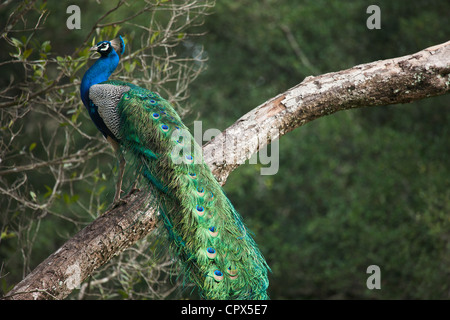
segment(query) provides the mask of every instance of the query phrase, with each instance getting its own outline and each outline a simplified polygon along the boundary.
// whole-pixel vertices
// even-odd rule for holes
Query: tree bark
[[[450,41],[423,50],[411,55],[359,65],[346,70],[305,78],[303,82],[257,107],[242,117],[214,139],[203,146],[204,159],[211,169],[219,182],[223,185],[230,173],[253,154],[271,142],[298,127],[318,118],[343,110],[368,106],[378,106],[405,103],[448,93],[450,89]],[[82,230],[39,265],[7,294],[3,299],[63,299],[95,270],[120,252],[148,234],[156,226],[152,208],[141,214],[137,214],[146,198],[143,191],[137,191],[126,196],[125,203],[110,210]],[[137,222],[135,216],[140,216]]]
[[[301,83],[269,100],[247,113],[213,140],[206,144],[203,149],[205,159],[218,181],[224,184],[229,174],[253,154],[270,142],[299,127],[317,118],[334,113],[338,111],[369,106],[378,106],[405,103],[448,93],[450,88],[450,41],[423,50],[417,53],[392,59],[383,60],[355,66],[349,69],[306,78]],[[238,144],[233,145],[232,140],[238,140]],[[230,164],[229,159],[234,160]]]

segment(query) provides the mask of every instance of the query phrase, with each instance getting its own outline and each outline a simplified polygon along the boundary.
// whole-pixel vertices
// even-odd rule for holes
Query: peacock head
[[[122,54],[124,53],[125,49],[125,44],[123,39],[119,34],[119,37],[109,41],[102,41],[98,42],[95,46],[91,47],[90,50],[95,51],[96,51],[101,54],[102,57],[105,57],[109,55],[114,49],[117,54],[123,55]]]

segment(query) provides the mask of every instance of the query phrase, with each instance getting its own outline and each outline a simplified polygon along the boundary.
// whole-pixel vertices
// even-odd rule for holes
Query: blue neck
[[[83,103],[90,113],[93,112],[89,108],[89,88],[93,85],[100,83],[107,80],[116,68],[119,62],[119,57],[114,49],[106,56],[101,56],[86,72],[83,77],[80,87],[80,92]]]

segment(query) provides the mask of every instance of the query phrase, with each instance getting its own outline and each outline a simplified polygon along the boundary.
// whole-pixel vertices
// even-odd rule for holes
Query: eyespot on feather
[[[170,129],[169,128],[166,124],[162,124],[161,126],[161,130],[164,132],[166,132]]]
[[[197,193],[199,196],[203,196],[205,193],[205,191],[203,187],[198,187],[197,189]]]
[[[205,210],[203,206],[197,205],[196,208],[197,213],[199,216],[203,216],[205,214]]]
[[[159,114],[155,112],[155,113],[152,114],[152,116],[155,120],[160,118],[160,115]]]
[[[190,178],[195,179],[196,179],[197,176],[196,173],[192,172],[190,172],[189,175]]]
[[[213,274],[214,279],[219,282],[223,280],[223,273],[219,270],[215,270]]]
[[[212,237],[216,237],[218,234],[217,228],[214,226],[210,227],[208,230],[209,232]]]
[[[185,158],[187,164],[191,164],[193,162],[193,158],[192,155],[186,155]]]
[[[213,259],[216,257],[217,253],[215,249],[211,247],[208,247],[206,250],[208,258]]]
[[[230,265],[227,269],[227,273],[231,276],[236,276],[238,272],[236,268],[231,266]]]

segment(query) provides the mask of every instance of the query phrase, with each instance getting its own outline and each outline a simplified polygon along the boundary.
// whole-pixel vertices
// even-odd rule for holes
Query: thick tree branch
[[[203,147],[205,160],[209,165],[217,179],[224,184],[229,174],[253,154],[275,139],[317,118],[343,110],[368,106],[378,106],[405,103],[448,93],[450,89],[450,41],[445,43],[431,47],[411,55],[359,65],[346,70],[305,78],[303,82],[271,99],[247,113],[213,140]],[[235,139],[238,143],[234,144]]]
[[[320,117],[342,110],[367,106],[375,106],[405,103],[448,93],[450,88],[450,41],[411,55],[359,65],[346,70],[307,78],[301,83],[252,110],[203,147],[205,162],[209,165],[217,179],[224,184],[229,174],[254,153],[269,143],[300,126]],[[142,191],[128,195],[125,199],[127,203],[109,211],[82,230],[42,263],[6,295],[5,299],[63,299],[95,270],[120,252],[148,234],[154,227],[153,211],[149,210],[144,214],[137,213],[146,197]],[[139,222],[135,221],[139,215]]]

